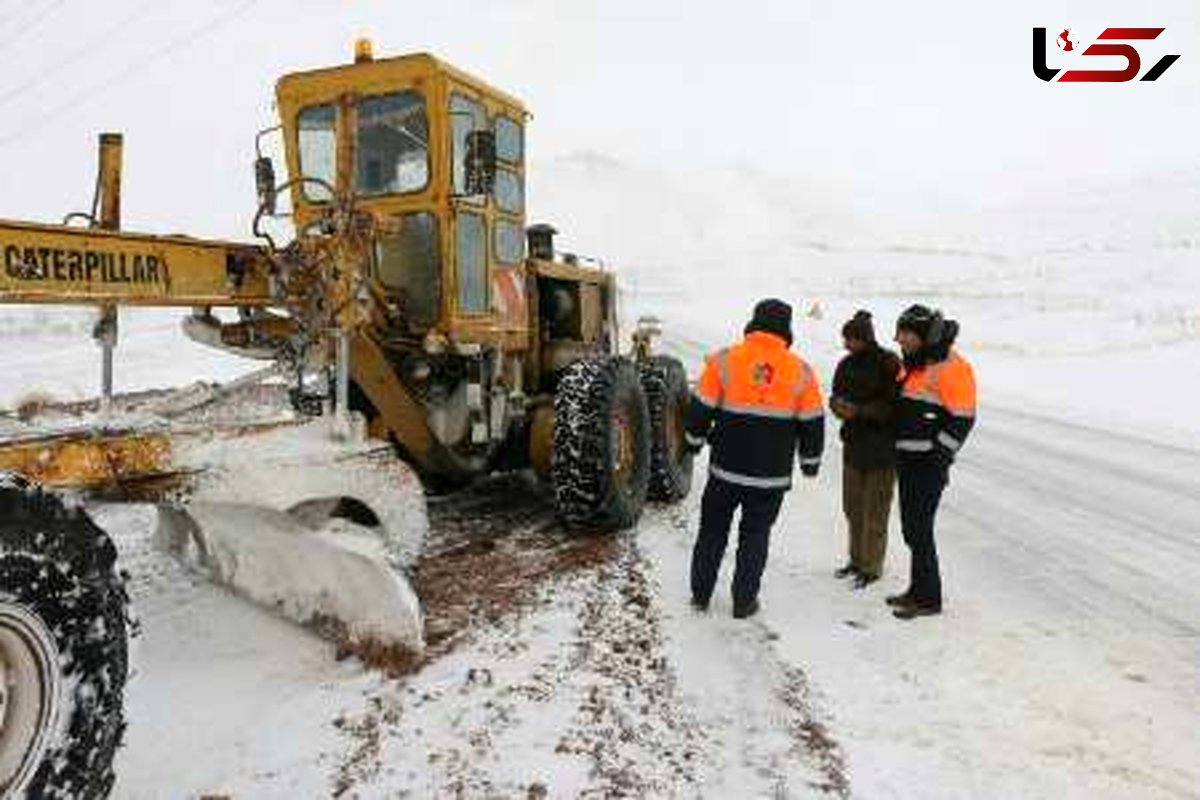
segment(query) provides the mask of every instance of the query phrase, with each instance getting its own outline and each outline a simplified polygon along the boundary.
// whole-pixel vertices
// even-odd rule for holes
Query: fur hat
[[[915,334],[926,344],[932,344],[939,341],[943,326],[942,315],[937,311],[920,304],[915,304],[905,309],[897,320],[896,327],[897,331],[906,330]]]

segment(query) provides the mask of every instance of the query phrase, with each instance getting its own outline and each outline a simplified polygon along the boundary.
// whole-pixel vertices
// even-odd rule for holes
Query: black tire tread
[[[68,506],[58,497],[9,476],[0,476],[0,596],[22,605],[36,613],[56,638],[65,677],[75,689],[64,700],[65,734],[51,744],[26,793],[28,797],[86,800],[108,797],[114,783],[113,761],[124,732],[124,689],[128,673],[128,599],[123,578],[116,571],[116,549],[107,534],[81,509]]]
[[[648,497],[653,501],[669,503],[677,502],[689,494],[692,481],[693,456],[685,448],[677,459],[671,457],[666,429],[667,416],[671,411],[672,402],[683,402],[685,410],[690,392],[685,368],[678,359],[663,355],[653,356],[639,364],[640,378],[647,400],[650,417],[651,454]]]
[[[583,359],[570,365],[560,379],[555,397],[555,418],[551,464],[551,481],[559,514],[569,525],[605,532],[626,528],[636,524],[644,504],[649,476],[648,411],[635,367],[627,358]],[[629,496],[616,489],[611,471],[611,414],[615,403],[622,402],[621,397],[631,398],[633,414],[638,415],[641,435],[636,437],[637,457]]]

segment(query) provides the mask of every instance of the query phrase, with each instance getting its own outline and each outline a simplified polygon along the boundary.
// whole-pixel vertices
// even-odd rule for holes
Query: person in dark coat
[[[835,372],[830,403],[831,410],[842,422],[840,434],[843,445],[843,509],[847,520],[849,537],[849,561],[835,572],[836,577],[854,576],[854,587],[862,590],[881,576],[886,553],[888,524],[895,483],[895,446],[894,415],[899,392],[900,358],[876,342],[871,313],[861,309],[843,327],[842,333],[848,355],[841,360]]]

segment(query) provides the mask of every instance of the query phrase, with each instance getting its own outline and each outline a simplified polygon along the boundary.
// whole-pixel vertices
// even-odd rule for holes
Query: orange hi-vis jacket
[[[710,475],[736,485],[752,488],[787,490],[791,486],[795,453],[805,473],[814,474],[819,466],[824,444],[823,400],[817,376],[809,365],[789,350],[784,338],[757,330],[746,335],[743,342],[709,356],[691,400],[686,435],[689,444],[697,448],[707,442],[712,446],[709,465]]]
[[[950,463],[965,442],[976,419],[976,386],[972,366],[953,349],[945,359],[909,371],[903,379],[901,395],[897,408],[897,450],[902,454],[928,454],[938,457],[945,463]]]

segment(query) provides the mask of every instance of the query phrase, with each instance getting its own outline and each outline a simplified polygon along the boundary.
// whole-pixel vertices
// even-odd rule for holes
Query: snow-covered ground
[[[1198,455],[1031,415],[993,412],[953,475],[940,536],[948,611],[940,618],[905,625],[892,619],[881,597],[904,586],[905,553],[894,535],[887,578],[867,592],[853,592],[830,575],[844,557],[837,499],[838,461],[791,494],[775,533],[760,620],[732,621],[727,597],[719,593],[709,614],[695,614],[687,605],[686,570],[698,512],[695,493],[681,508],[651,509],[636,532],[618,539],[606,559],[543,584],[531,609],[478,629],[473,639],[405,680],[390,680],[332,659],[332,647],[207,585],[192,583],[169,562],[135,588],[145,625],[140,676],[130,692],[130,745],[122,752],[120,797],[194,796],[206,793],[275,798],[346,790],[347,796],[610,796],[800,797],[842,793],[862,797],[1191,797],[1200,780],[1194,754],[1200,731],[1200,595],[1195,574]],[[164,730],[193,732],[168,744]]]
[[[1200,232],[1190,217],[1161,211],[1193,202],[1200,179],[1189,173],[1151,182],[1153,207],[1133,184],[1110,196],[1060,197],[1052,207],[888,214],[825,187],[738,170],[682,177],[583,153],[540,165],[532,208],[552,210],[564,249],[602,256],[620,272],[625,320],[653,311],[667,322],[664,348],[695,366],[704,352],[738,335],[754,299],[777,294],[797,307],[797,345],[827,379],[837,359],[841,322],[858,306],[873,309],[882,339],[901,307],[918,300],[937,305],[962,322],[962,351],[976,364],[983,399],[979,424],[952,477],[938,531],[948,603],[944,616],[905,624],[892,619],[881,598],[904,587],[907,556],[894,518],[887,575],[866,592],[854,592],[830,575],[844,559],[838,451],[831,447],[819,480],[798,482],[775,531],[759,619],[736,623],[722,593],[708,615],[689,611],[685,576],[697,519],[698,490],[679,508],[651,508],[636,531],[595,546],[599,553],[548,575],[512,613],[480,616],[457,643],[414,675],[395,680],[334,658],[332,645],[195,580],[146,547],[146,511],[104,511],[135,568],[134,596],[144,623],[139,674],[129,693],[130,730],[119,764],[118,797],[479,796],[929,797],[1196,797],[1200,791],[1200,424],[1192,411],[1200,380]],[[8,334],[0,394],[7,405],[34,389],[64,398],[91,395],[99,358],[80,313],[53,330],[40,311],[5,311],[0,331]],[[233,376],[248,366],[186,342],[167,314],[128,314],[117,364],[122,389]]]

